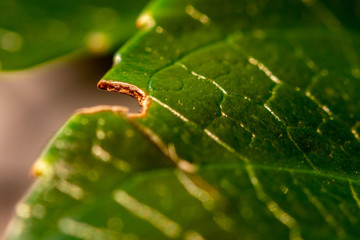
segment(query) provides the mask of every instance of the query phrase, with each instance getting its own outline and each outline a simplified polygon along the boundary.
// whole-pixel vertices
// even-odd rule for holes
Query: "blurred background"
[[[107,56],[94,58],[83,58],[60,60],[25,71],[9,73],[0,73],[0,239],[3,234],[7,224],[12,214],[15,205],[25,193],[34,180],[29,173],[30,168],[48,141],[73,113],[78,108],[88,107],[103,104],[128,106],[131,112],[138,112],[140,108],[136,100],[129,96],[97,90],[96,84],[111,66],[113,52]]]

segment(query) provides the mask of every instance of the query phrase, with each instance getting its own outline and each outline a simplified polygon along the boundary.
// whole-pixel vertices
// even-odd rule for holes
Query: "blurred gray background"
[[[14,73],[0,73],[0,239],[13,212],[14,207],[35,179],[29,176],[29,169],[48,141],[77,108],[88,107],[102,104],[121,105],[129,107],[131,112],[138,112],[140,108],[136,100],[128,96],[97,90],[96,86],[97,82],[111,66],[112,62],[111,56],[92,58],[81,58],[70,60],[60,60],[28,70]]]

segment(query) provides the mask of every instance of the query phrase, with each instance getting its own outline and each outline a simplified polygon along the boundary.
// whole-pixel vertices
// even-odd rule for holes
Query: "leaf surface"
[[[117,48],[136,32],[135,20],[141,10],[147,1],[143,0],[133,1],[124,0],[120,1],[113,1],[109,0],[101,1],[97,0],[87,1],[84,0],[67,2],[56,0],[49,1],[39,0],[30,1],[22,0],[15,1],[11,0],[3,0],[0,4],[0,71],[18,70],[31,67],[75,52],[82,53],[103,54]]]
[[[359,235],[360,204],[359,193],[360,130],[359,65],[358,54],[360,50],[358,2],[354,1],[290,1],[158,1],[151,2],[138,21],[143,24],[142,30],[117,52],[115,65],[98,84],[98,88],[131,95],[137,98],[144,109],[141,114],[127,114],[122,108],[105,106],[82,110],[71,118],[59,132],[34,167],[35,173],[42,175],[28,195],[18,206],[8,239],[264,239],[357,239]]]

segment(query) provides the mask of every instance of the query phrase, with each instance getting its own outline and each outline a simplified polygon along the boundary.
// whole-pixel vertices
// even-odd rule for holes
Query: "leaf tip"
[[[122,82],[107,80],[100,80],[97,86],[99,89],[128,95],[135,98],[139,103],[141,107],[141,112],[139,113],[128,113],[128,110],[124,112],[128,117],[133,118],[140,118],[145,116],[150,102],[149,98],[143,90],[134,85]],[[119,106],[119,108],[125,108],[120,106]]]

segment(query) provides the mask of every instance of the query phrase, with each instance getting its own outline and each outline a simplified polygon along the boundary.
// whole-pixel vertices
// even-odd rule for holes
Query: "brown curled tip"
[[[139,103],[141,107],[142,108],[140,113],[136,114],[126,114],[130,117],[142,117],[146,114],[149,103],[149,99],[148,97],[143,90],[134,85],[122,82],[107,80],[100,80],[97,85],[98,88],[102,90],[110,91],[111,92],[115,92],[128,95],[135,98]]]

